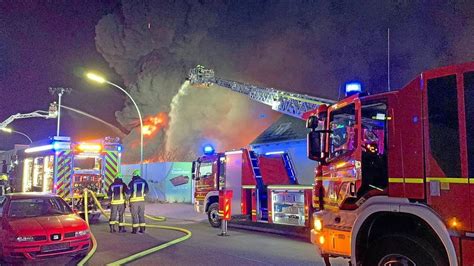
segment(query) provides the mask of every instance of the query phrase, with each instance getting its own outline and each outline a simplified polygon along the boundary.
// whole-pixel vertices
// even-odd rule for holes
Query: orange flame
[[[153,116],[149,116],[145,118],[143,129],[143,135],[151,137],[157,134],[162,128],[167,126],[168,124],[168,117],[167,113],[161,112]]]

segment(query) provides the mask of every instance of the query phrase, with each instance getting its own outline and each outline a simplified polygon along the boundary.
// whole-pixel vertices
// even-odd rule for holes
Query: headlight
[[[316,218],[314,221],[314,229],[317,231],[321,231],[323,227],[322,220]]]
[[[19,242],[28,242],[35,241],[34,237],[32,236],[18,236],[17,238],[16,236],[16,241]]]
[[[89,230],[81,230],[83,231],[79,231],[75,232],[75,237],[77,237],[84,236],[89,234]]]

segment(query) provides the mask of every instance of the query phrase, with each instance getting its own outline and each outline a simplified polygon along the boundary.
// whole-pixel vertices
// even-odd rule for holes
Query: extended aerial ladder
[[[9,117],[4,121],[0,123],[0,129],[5,128],[11,123],[15,120],[19,119],[32,118],[43,118],[47,119],[56,118],[57,116],[57,107],[56,103],[51,103],[48,111],[39,110],[29,113],[23,114],[19,113],[12,115]]]
[[[332,105],[335,101],[328,99],[290,92],[287,92],[270,88],[261,87],[245,83],[228,80],[216,77],[214,70],[208,69],[201,65],[198,66],[190,70],[188,75],[188,79],[191,85],[202,84],[209,86],[213,84],[229,89],[233,91],[247,95],[252,100],[271,106],[273,110],[301,119],[303,114],[309,111],[317,109],[321,104]]]

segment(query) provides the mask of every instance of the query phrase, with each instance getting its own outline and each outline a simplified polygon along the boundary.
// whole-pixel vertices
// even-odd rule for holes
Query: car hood
[[[18,235],[34,235],[49,234],[84,230],[88,229],[86,222],[75,214],[69,215],[45,216],[38,217],[34,217],[15,219],[8,222],[13,232],[14,232]]]

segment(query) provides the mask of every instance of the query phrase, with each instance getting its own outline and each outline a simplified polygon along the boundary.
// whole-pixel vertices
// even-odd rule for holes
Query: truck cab
[[[474,84],[474,63],[467,63],[423,72],[400,90],[372,95],[353,95],[335,104],[314,111],[309,117],[307,123],[311,131],[308,136],[309,158],[320,162],[315,181],[315,192],[318,210],[314,215],[314,227],[312,231],[312,240],[325,258],[340,256],[350,258],[354,265],[383,265],[388,262],[427,265],[471,265],[474,261],[473,214],[472,187],[474,148],[472,144]]]

